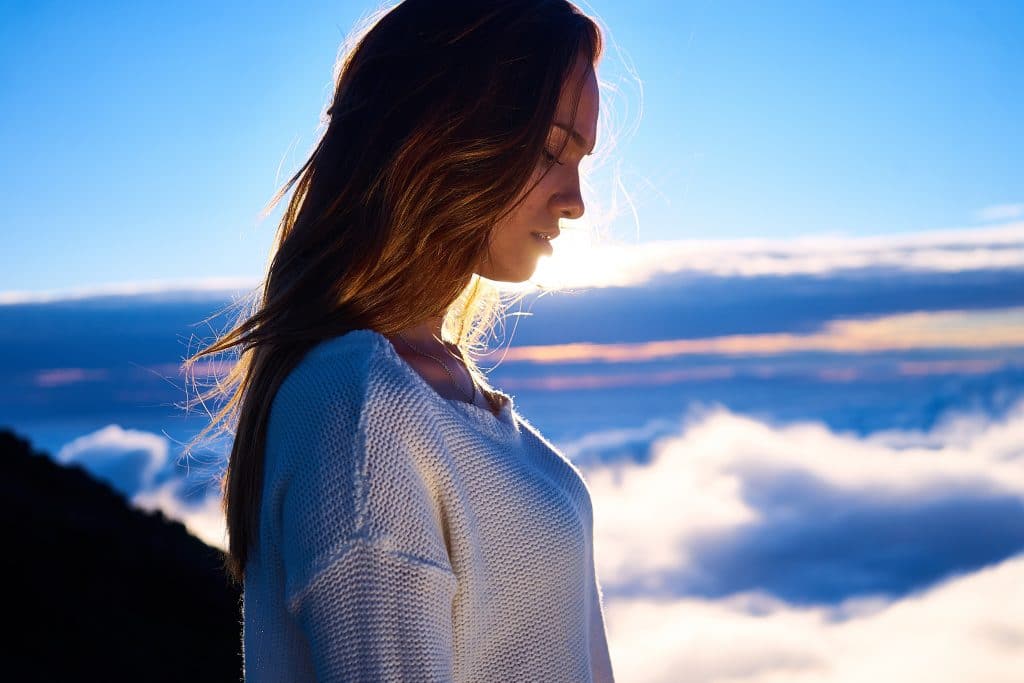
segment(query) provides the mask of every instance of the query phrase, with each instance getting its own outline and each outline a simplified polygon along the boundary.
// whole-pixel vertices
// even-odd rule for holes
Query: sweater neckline
[[[397,351],[386,337],[375,330],[366,327],[365,331],[375,339],[388,360],[401,369],[419,389],[435,403],[440,405],[453,415],[473,424],[481,431],[498,440],[513,439],[519,438],[520,430],[515,415],[513,397],[495,388],[491,393],[497,395],[501,401],[501,406],[497,414],[489,410],[456,398],[447,398],[438,393]]]

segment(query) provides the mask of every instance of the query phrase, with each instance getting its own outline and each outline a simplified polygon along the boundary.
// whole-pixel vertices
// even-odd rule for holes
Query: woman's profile
[[[229,398],[210,426],[227,424],[233,439],[222,488],[229,540],[226,569],[243,587],[243,654],[246,681],[613,681],[600,588],[594,565],[591,496],[579,471],[518,413],[512,396],[490,386],[473,359],[502,309],[496,282],[518,283],[531,279],[540,257],[551,252],[561,219],[583,214],[578,165],[595,144],[599,103],[595,70],[603,49],[598,25],[567,0],[407,0],[379,14],[339,61],[324,133],[306,161],[273,200],[292,190],[258,297],[233,329],[191,359],[236,348],[240,355],[218,391]]]

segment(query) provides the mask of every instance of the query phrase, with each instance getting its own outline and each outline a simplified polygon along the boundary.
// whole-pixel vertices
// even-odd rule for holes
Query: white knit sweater
[[[580,471],[516,413],[511,397],[503,394],[500,415],[462,401],[442,398],[394,349],[386,338],[371,330],[358,330],[317,344],[285,379],[274,399],[269,420],[259,536],[246,568],[243,605],[243,652],[246,681],[322,681],[611,682],[613,677],[593,556],[591,499]]]

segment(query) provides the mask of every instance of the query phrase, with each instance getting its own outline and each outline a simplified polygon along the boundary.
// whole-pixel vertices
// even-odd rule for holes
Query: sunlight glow
[[[580,225],[581,221],[568,221],[561,224],[562,232],[552,243],[555,252],[549,257],[543,257],[540,261],[532,282],[546,289],[560,289],[584,285],[593,285],[601,280],[601,273],[609,273],[615,268],[614,255],[596,245],[592,230],[587,225]]]

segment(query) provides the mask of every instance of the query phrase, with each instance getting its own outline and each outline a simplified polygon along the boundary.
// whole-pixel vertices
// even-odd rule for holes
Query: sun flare
[[[572,221],[562,225],[562,233],[552,243],[554,255],[541,257],[534,275],[529,282],[533,285],[539,285],[545,288],[560,289],[576,287],[603,287],[614,283],[617,266],[613,249],[609,250],[606,245],[599,245],[590,226],[582,225],[580,221]]]

